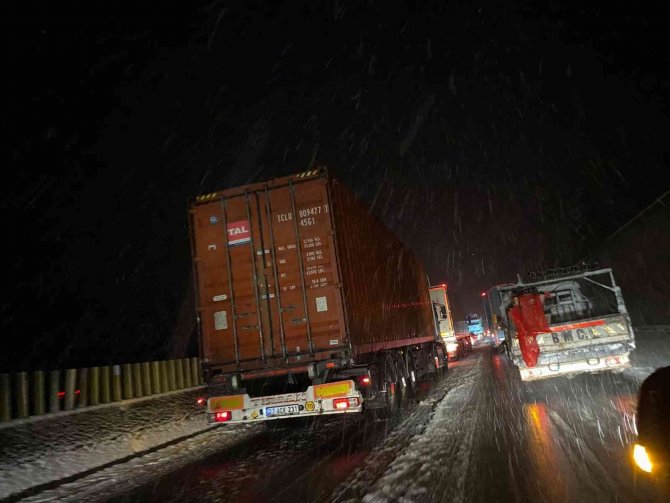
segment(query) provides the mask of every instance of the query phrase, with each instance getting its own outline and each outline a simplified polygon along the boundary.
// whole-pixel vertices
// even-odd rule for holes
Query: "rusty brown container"
[[[427,279],[422,265],[391,232],[358,201],[348,187],[332,178],[324,168],[197,197],[190,205],[191,238],[201,335],[201,351],[205,368],[231,372],[298,370],[311,362],[349,357],[360,358],[367,353],[435,340],[435,335]]]

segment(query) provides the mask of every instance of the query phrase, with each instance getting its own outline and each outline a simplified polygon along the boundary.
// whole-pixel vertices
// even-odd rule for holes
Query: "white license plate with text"
[[[286,415],[295,414],[299,413],[299,405],[286,405],[288,406],[266,407],[265,412],[266,417],[281,416]]]

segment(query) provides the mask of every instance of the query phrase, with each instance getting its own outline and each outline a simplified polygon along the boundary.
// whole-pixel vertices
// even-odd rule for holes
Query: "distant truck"
[[[464,356],[465,351],[462,346],[458,343],[454,329],[453,320],[449,304],[447,288],[446,284],[442,284],[430,287],[430,296],[432,301],[436,326],[440,337],[444,341],[448,357],[451,360]]]
[[[493,287],[489,292],[493,311],[505,334],[507,354],[519,369],[522,381],[528,381],[578,373],[620,370],[629,366],[629,353],[635,348],[634,333],[620,288],[616,284],[611,268],[599,269],[595,266],[576,266],[531,273],[525,282],[519,277],[517,283]]]
[[[468,331],[479,339],[484,335],[484,330],[482,321],[480,317],[476,314],[469,314],[467,318]]]
[[[207,413],[209,422],[234,423],[257,422],[374,410],[377,416],[390,417],[411,394],[419,378],[437,376],[448,366],[444,342],[436,335],[428,282],[423,266],[403,244],[355,198],[351,190],[320,168],[293,175],[200,196],[191,201],[189,211],[191,241],[203,372],[207,385]]]
[[[454,325],[456,338],[461,349],[465,353],[471,351],[473,343],[476,342],[472,339],[476,340],[476,336],[469,331],[470,329],[468,322],[465,320],[461,320],[463,321],[459,321]]]

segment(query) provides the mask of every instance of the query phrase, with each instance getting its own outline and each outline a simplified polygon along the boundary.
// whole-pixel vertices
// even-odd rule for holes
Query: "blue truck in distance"
[[[471,314],[466,317],[468,332],[474,334],[479,341],[483,337],[484,333],[483,323],[480,317],[476,314]]]

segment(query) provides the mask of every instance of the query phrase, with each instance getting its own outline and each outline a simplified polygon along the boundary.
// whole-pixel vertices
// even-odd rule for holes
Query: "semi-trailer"
[[[322,167],[301,173],[202,195],[189,202],[189,216],[200,347],[204,378],[207,384],[207,415],[210,422],[235,423],[372,411],[379,417],[389,417],[410,397],[419,379],[435,377],[447,368],[446,347],[435,329],[428,281],[423,265],[410,250],[356,198],[351,190]]]

